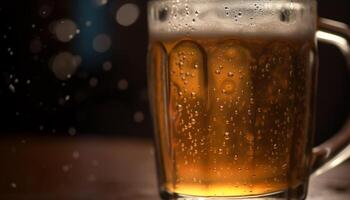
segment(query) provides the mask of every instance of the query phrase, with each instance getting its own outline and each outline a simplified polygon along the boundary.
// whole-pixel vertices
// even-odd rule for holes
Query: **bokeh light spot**
[[[98,84],[98,79],[94,77],[92,77],[89,81],[89,85],[92,87],[96,87]]]
[[[102,67],[104,71],[110,71],[112,68],[112,63],[109,61],[105,61],[107,62],[104,62]]]
[[[137,5],[130,3],[129,3],[122,5],[117,11],[116,16],[116,20],[120,25],[125,26],[129,26],[136,22],[139,16],[139,9]]]
[[[105,34],[100,34],[96,36],[93,41],[93,47],[95,51],[101,53],[105,52],[110,49],[111,45],[111,40],[109,36]]]
[[[52,31],[58,40],[62,42],[68,42],[73,39],[76,34],[77,28],[76,24],[71,20],[69,19],[62,19],[53,23]]]
[[[40,52],[42,48],[42,44],[40,40],[38,39],[33,39],[30,43],[30,51],[35,54],[39,53]]]
[[[118,82],[118,88],[121,90],[127,90],[128,88],[128,81],[124,79],[120,80]]]
[[[140,123],[144,120],[144,116],[143,112],[138,111],[138,113],[137,111],[134,115],[134,121],[138,123]]]
[[[54,57],[51,66],[51,68],[56,77],[57,78],[61,80],[66,80],[70,78],[76,71],[81,62],[81,57],[72,55],[70,52],[62,52],[60,53]]]
[[[108,2],[108,0],[95,0],[96,4],[100,6],[106,5]]]

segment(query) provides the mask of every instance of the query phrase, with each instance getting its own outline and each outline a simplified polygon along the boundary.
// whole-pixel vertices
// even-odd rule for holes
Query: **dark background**
[[[19,135],[23,134],[67,136],[84,135],[152,137],[152,124],[148,106],[146,78],[146,57],[147,45],[146,0],[111,0],[107,1],[99,0],[27,0],[0,1],[0,135]],[[319,52],[320,58],[319,81],[316,122],[318,143],[327,138],[338,130],[348,115],[350,98],[350,82],[346,68],[345,60],[335,47],[327,45],[320,44]],[[336,1],[319,1],[319,15],[350,24],[350,0],[338,0]],[[58,76],[52,67],[55,60],[63,52],[70,52],[67,62],[79,55],[80,64],[70,78]],[[52,27],[67,19],[72,20],[81,32],[68,42],[60,42],[52,31]],[[137,20],[131,26],[123,26],[116,21],[117,10],[126,3],[132,3],[138,6],[140,12]],[[93,41],[100,33],[110,38],[111,44],[107,51],[101,53],[94,50]],[[99,6],[97,2],[108,2]]]

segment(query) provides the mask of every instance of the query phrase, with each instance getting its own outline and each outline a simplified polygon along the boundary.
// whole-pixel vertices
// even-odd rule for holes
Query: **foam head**
[[[242,36],[257,36],[266,35],[278,37],[303,37],[314,36],[316,29],[316,0],[307,1],[275,0],[213,0],[152,0],[148,6],[148,14],[149,30],[151,38],[169,38],[183,36],[199,36],[208,37],[237,35]]]

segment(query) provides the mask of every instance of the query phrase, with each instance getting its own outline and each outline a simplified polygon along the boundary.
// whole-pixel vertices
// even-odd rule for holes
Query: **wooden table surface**
[[[68,138],[3,138],[0,142],[0,200],[105,200],[159,200],[157,192],[154,153],[151,141],[139,139],[93,138],[72,137]],[[308,200],[350,200],[350,163],[348,162],[324,174],[312,178]]]

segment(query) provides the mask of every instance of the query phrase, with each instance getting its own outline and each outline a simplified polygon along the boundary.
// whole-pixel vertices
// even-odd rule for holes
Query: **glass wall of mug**
[[[304,198],[308,181],[313,132],[313,119],[316,66],[315,57],[316,1],[260,0],[155,0],[149,2],[148,14],[150,38],[149,59],[149,88],[155,128],[155,134],[158,157],[159,185],[164,199],[194,197],[239,197]]]

